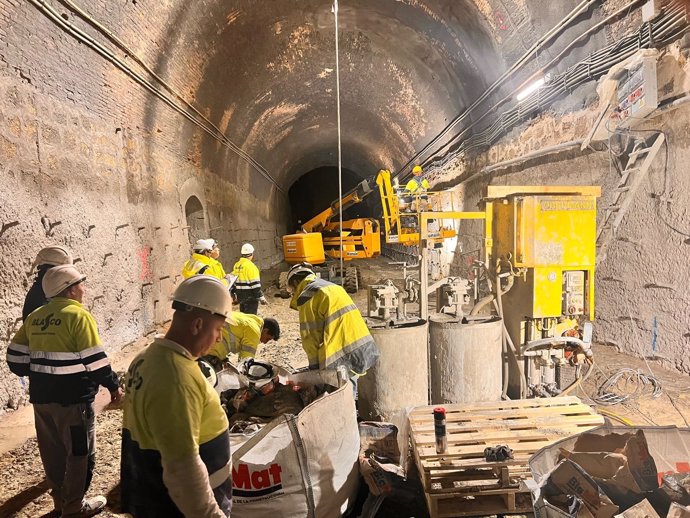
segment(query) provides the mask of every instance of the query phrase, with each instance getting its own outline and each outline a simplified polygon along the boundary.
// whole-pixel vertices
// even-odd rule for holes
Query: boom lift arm
[[[361,182],[353,189],[343,196],[342,201],[339,199],[334,200],[329,207],[306,222],[302,226],[303,232],[320,232],[330,224],[332,218],[339,213],[341,205],[343,211],[360,202],[373,191],[376,184],[377,175]]]

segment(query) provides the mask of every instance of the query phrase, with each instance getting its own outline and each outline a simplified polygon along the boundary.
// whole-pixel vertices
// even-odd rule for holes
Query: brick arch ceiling
[[[329,0],[273,0],[264,3],[251,0],[207,0],[203,2],[181,2],[167,19],[168,34],[162,35],[157,69],[166,77],[175,77],[183,64],[187,83],[195,85],[194,102],[230,139],[262,164],[285,190],[306,171],[337,164],[336,99],[334,18]],[[342,136],[344,166],[364,176],[382,167],[398,167],[486,89],[505,68],[496,48],[492,23],[471,0],[353,0],[339,3]],[[201,144],[189,135],[189,146],[197,145],[199,159],[210,169],[244,177],[251,168],[233,153],[211,141]],[[164,109],[159,103],[151,102],[147,116],[153,123]]]

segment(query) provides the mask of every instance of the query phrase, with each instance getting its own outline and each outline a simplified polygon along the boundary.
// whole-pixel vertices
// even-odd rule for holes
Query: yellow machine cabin
[[[322,264],[329,258],[347,260],[369,258],[378,256],[381,250],[380,241],[380,228],[378,220],[371,218],[358,218],[344,221],[341,228],[338,220],[333,218],[339,213],[341,205],[344,210],[362,201],[364,197],[372,192],[372,179],[363,181],[354,189],[348,193],[341,200],[336,200],[326,209],[302,225],[301,232],[283,236],[283,249],[285,260],[288,264],[294,264],[305,261],[314,264]],[[341,233],[342,235],[342,251],[341,248]]]

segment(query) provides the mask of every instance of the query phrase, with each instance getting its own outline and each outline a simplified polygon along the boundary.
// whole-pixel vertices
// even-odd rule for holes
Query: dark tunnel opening
[[[328,166],[314,169],[306,173],[293,183],[288,192],[291,210],[291,220],[288,228],[290,232],[298,230],[307,221],[321,212],[338,199],[338,167]],[[344,220],[360,217],[378,217],[379,215],[376,210],[378,197],[372,193],[366,200],[347,209],[343,213]],[[357,186],[364,179],[352,170],[342,169],[342,191],[344,195]]]

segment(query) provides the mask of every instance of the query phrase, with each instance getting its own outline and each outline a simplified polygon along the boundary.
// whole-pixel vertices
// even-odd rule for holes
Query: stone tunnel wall
[[[690,105],[686,105],[650,120],[642,128],[663,131],[669,140],[668,165],[665,169],[665,149],[661,149],[608,250],[606,258],[597,268],[595,280],[595,340],[638,356],[652,356],[652,335],[656,332],[656,349],[665,365],[690,374],[690,294],[688,290],[688,255],[690,248],[690,178],[687,174],[687,165],[690,161]],[[619,176],[606,149],[598,146],[599,151],[580,152],[579,148],[532,160],[489,176],[485,175],[464,184],[465,210],[474,210],[487,184],[506,185],[600,185],[603,193],[598,203],[598,226],[601,222],[605,208],[611,205]],[[529,150],[545,148],[558,142],[583,138],[590,126],[583,123],[591,117],[591,111],[572,115],[564,120],[546,115],[527,129],[521,128],[523,138],[506,140],[489,151],[493,158],[490,163],[522,155]],[[460,240],[459,251],[471,251],[480,248],[481,229],[475,224],[463,224],[464,237]],[[462,269],[462,264],[456,264],[454,269]],[[541,124],[547,129],[536,129]],[[646,136],[650,133],[636,133]]]
[[[230,270],[243,241],[255,243],[259,265],[266,267],[281,260],[276,238],[284,233],[288,205],[282,194],[267,190],[260,180],[237,179],[236,172],[213,168],[204,153],[213,152],[221,156],[228,151],[177,114],[152,97],[93,52],[64,34],[26,2],[0,0],[0,167],[0,264],[3,272],[0,283],[0,412],[27,402],[25,385],[8,371],[4,358],[7,342],[21,325],[21,311],[25,293],[32,280],[29,271],[37,250],[52,243],[69,246],[77,262],[76,266],[87,275],[86,305],[94,314],[106,348],[112,355],[128,343],[163,326],[170,318],[169,296],[180,279],[180,270],[190,251],[190,231],[184,208],[189,196],[195,196],[204,204],[199,227],[220,241],[225,269]],[[141,46],[156,47],[151,39],[141,39]],[[105,1],[91,5],[107,6]]]

